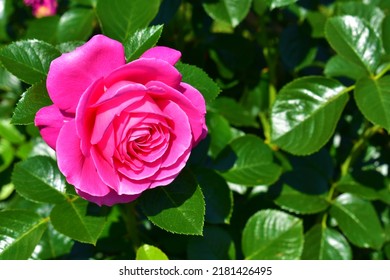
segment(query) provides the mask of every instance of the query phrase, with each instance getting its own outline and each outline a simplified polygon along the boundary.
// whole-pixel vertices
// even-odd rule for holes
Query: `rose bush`
[[[170,184],[183,168],[190,155],[191,149],[208,134],[205,122],[206,107],[204,99],[198,90],[182,81],[182,76],[174,66],[181,56],[181,52],[165,47],[155,47],[147,51],[138,59],[126,64],[124,49],[121,43],[102,35],[96,35],[82,46],[52,61],[47,78],[47,87],[49,95],[54,104],[43,108],[36,114],[35,123],[46,143],[56,151],[58,164],[61,171],[80,196],[99,205],[110,205],[129,202],[135,199],[145,190]]]

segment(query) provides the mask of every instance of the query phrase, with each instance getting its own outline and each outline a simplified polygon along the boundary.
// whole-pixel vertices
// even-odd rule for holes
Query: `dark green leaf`
[[[238,184],[248,186],[269,185],[275,182],[279,177],[281,173],[281,168],[273,162],[273,154],[271,149],[259,138],[253,135],[246,135],[233,140],[230,144],[227,149],[233,152],[236,159],[232,168],[227,171],[222,173],[222,175],[227,181]]]
[[[123,44],[125,49],[126,59],[127,61],[131,61],[138,58],[147,50],[155,46],[159,39],[163,30],[163,25],[155,25],[157,26],[152,26],[138,30],[133,34],[126,39]]]
[[[168,258],[165,253],[164,253],[158,248],[154,246],[146,244],[145,244],[138,248],[138,249],[136,253],[136,260],[168,260]]]
[[[146,1],[142,0],[113,0],[109,1],[103,0],[98,0],[96,10],[102,28],[105,35],[123,42],[126,38],[130,36],[137,30],[147,27],[157,14],[160,4],[160,0],[150,0]]]
[[[12,3],[13,5],[12,0],[2,0],[0,4],[1,5],[0,14],[0,39],[1,41],[5,41],[9,39],[9,37],[7,31],[7,27],[9,19],[14,9]]]
[[[271,9],[277,8],[289,5],[294,3],[298,1],[299,0],[264,0],[269,3]]]
[[[6,169],[12,164],[14,157],[15,151],[11,143],[6,139],[4,139],[0,138],[0,172],[4,171]]]
[[[302,259],[311,260],[348,260],[352,259],[352,251],[350,246],[348,242],[342,234],[337,231],[317,224],[312,228],[305,234],[305,238],[304,249],[302,255]]]
[[[256,120],[255,121],[255,116],[252,115],[250,111],[246,110],[237,102],[232,98],[224,97],[220,97],[211,104],[211,108],[224,117],[233,125],[238,126],[253,127],[258,128],[259,126]]]
[[[1,137],[7,140],[11,143],[16,144],[20,144],[24,142],[25,140],[25,136],[12,124],[11,124],[9,119],[0,119],[0,137]]]
[[[339,196],[334,202],[330,210],[330,214],[335,218],[340,228],[349,241],[358,247],[378,249],[383,245],[384,239],[384,233],[375,210],[371,203],[356,196],[351,194],[346,193]]]
[[[195,66],[182,63],[176,63],[176,67],[182,75],[183,82],[187,83],[194,87],[199,91],[200,91],[204,98],[207,104],[212,101],[220,94],[220,89],[218,85],[201,69]]]
[[[341,179],[341,180],[337,182],[336,187],[339,191],[351,193],[368,200],[375,200],[379,198],[379,195],[376,189],[372,188],[361,183],[355,180],[351,175],[348,174],[342,178]],[[374,184],[377,182],[373,182]]]
[[[32,86],[25,92],[24,92],[15,109],[14,114],[12,118],[12,123],[14,124],[25,125],[34,123],[35,116],[39,109],[52,104],[52,102],[48,95],[45,83],[46,82],[42,81]]]
[[[224,179],[218,174],[214,171],[209,169],[198,169],[197,172],[197,179],[204,195],[206,204],[206,212],[205,216],[206,222],[216,224],[229,223],[232,214],[233,208],[233,196],[232,192]]]
[[[250,7],[253,0],[218,0],[213,2],[207,3],[203,3],[203,6],[208,15],[215,20],[221,21],[229,24],[233,27],[235,27],[246,17],[249,12]]]
[[[64,202],[66,196],[64,192],[66,184],[65,179],[58,169],[56,162],[52,158],[41,156],[29,158],[27,160],[17,163],[14,168],[12,176],[12,180],[18,193],[28,199],[37,202],[59,203]]]
[[[346,16],[341,16],[330,18],[325,25],[325,34],[328,41],[338,54],[342,56],[349,61],[361,66],[369,73],[375,73],[377,68],[379,65],[383,48],[381,42],[381,41],[375,31],[363,20],[357,17],[348,15]]]
[[[89,213],[89,206],[88,202],[80,198],[76,197],[77,198],[70,199],[62,203],[55,205],[50,215],[51,222],[54,228],[59,232],[71,238],[81,242],[89,243],[95,245],[104,228],[106,221],[105,217],[100,216],[93,213]]]
[[[363,114],[367,119],[373,123],[381,126],[390,132],[390,76],[385,76],[378,80],[374,80],[369,78],[363,78],[357,82],[354,96],[358,107]]]
[[[390,36],[387,35],[390,34],[390,17],[388,14],[383,21],[382,26],[382,37],[384,48],[386,52],[387,55],[390,55]]]
[[[228,144],[233,138],[233,134],[230,126],[228,122],[224,117],[219,114],[211,112],[208,112],[206,116],[206,121],[208,129],[209,134],[211,139],[210,144],[210,150],[211,156],[216,157]]]
[[[45,79],[50,65],[51,61],[61,55],[61,54],[56,48],[45,42],[37,40],[26,40],[22,41],[14,42],[0,50],[0,59],[7,70],[23,81],[29,84],[33,84]]]
[[[0,260],[17,260],[28,259],[31,255],[35,247],[39,242],[47,226],[48,219],[43,219],[38,215],[30,211],[20,210],[5,210],[0,212]]]
[[[293,154],[300,155],[305,155],[313,153],[320,149],[329,140],[333,133],[342,112],[348,100],[348,96],[344,90],[344,86],[338,81],[322,77],[310,76],[294,80],[281,89],[273,106],[271,114],[272,128],[272,141],[283,149]]]
[[[160,187],[144,192],[140,199],[141,206],[144,213],[152,223],[167,231],[177,233],[183,234],[202,235],[205,211],[205,201],[201,190],[192,174],[188,171],[183,170],[180,174],[169,186]]]
[[[80,8],[75,8],[67,11],[61,16],[58,27],[57,34],[59,42],[73,41],[77,41],[79,40],[83,41],[88,39],[88,37],[92,34],[95,17],[94,11],[92,9]]]
[[[235,248],[234,243],[231,237],[228,232],[223,229],[215,226],[205,227],[205,228],[203,237],[193,237],[190,241],[187,248],[187,254],[189,259],[196,260],[224,260],[235,259]]]
[[[252,216],[248,221],[244,229],[242,239],[242,248],[245,258],[251,260],[257,259],[262,260],[268,259],[269,260],[286,260],[299,259],[303,248],[304,239],[303,236],[303,225],[301,220],[293,216],[277,210],[261,210]]]

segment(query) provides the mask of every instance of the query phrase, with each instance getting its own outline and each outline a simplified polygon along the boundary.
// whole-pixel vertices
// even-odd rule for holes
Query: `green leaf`
[[[390,15],[387,15],[384,19],[382,23],[382,37],[384,48],[386,52],[387,55],[390,55],[390,36],[387,35],[390,34]]]
[[[28,199],[36,202],[59,203],[63,202],[66,198],[65,189],[66,183],[65,179],[58,169],[56,162],[52,158],[41,156],[36,156],[16,164],[12,176],[12,180],[18,193]]]
[[[203,3],[203,7],[208,15],[215,20],[224,22],[229,24],[233,27],[235,27],[246,17],[249,12],[250,7],[253,0],[218,0],[213,2],[208,3],[208,2]]]
[[[6,69],[23,81],[29,84],[33,84],[45,79],[50,65],[51,61],[61,55],[61,54],[56,48],[45,42],[37,40],[26,40],[14,42],[0,50],[0,60]]]
[[[188,244],[187,251],[188,259],[195,260],[224,260],[235,259],[235,247],[232,238],[227,231],[219,227],[213,226],[209,226],[205,228],[203,237],[192,237]]]
[[[363,66],[361,66],[339,55],[335,55],[335,56],[328,60],[325,66],[324,72],[326,76],[333,77],[345,77],[350,78],[354,80],[357,80],[367,75],[367,73]]]
[[[264,0],[269,3],[271,9],[278,8],[285,6],[287,6],[294,3],[298,1],[299,0]]]
[[[232,214],[233,208],[233,196],[232,192],[223,177],[222,177],[217,173],[213,170],[201,168],[196,170],[196,176],[205,198],[206,206],[206,211],[205,218],[206,222],[214,224],[218,224],[229,223]]]
[[[150,0],[146,1],[142,0],[113,0],[109,1],[103,0],[98,0],[97,3],[96,11],[104,34],[114,39],[124,42],[126,38],[133,34],[137,30],[147,27],[157,14],[160,6],[160,0]]]
[[[157,43],[162,33],[163,29],[163,25],[155,25],[157,26],[152,26],[138,30],[133,34],[126,39],[123,44],[125,49],[126,59],[128,62],[134,60],[138,58],[147,50],[155,46]]]
[[[357,181],[349,174],[347,174],[339,180],[336,184],[336,188],[341,192],[346,192],[354,194],[364,199],[370,200],[374,200],[379,199],[379,195],[376,189],[370,187]],[[373,182],[374,185],[378,182]]]
[[[56,231],[49,222],[47,230],[44,233],[39,243],[32,254],[31,259],[41,260],[58,259],[62,259],[71,252],[73,246],[75,241],[68,237]]]
[[[24,142],[25,140],[25,136],[12,124],[11,124],[9,119],[0,119],[0,137],[1,137],[7,140],[11,143],[16,144],[20,144]]]
[[[352,250],[348,242],[342,234],[335,230],[329,228],[325,228],[318,224],[313,227],[305,234],[305,238],[304,249],[302,255],[302,259],[309,260],[348,260],[352,259]]]
[[[48,219],[43,219],[38,215],[30,211],[20,210],[5,210],[0,212],[0,260],[17,260],[28,259],[31,255],[35,247],[39,242],[47,226]]]
[[[341,16],[329,18],[325,26],[325,35],[328,41],[335,51],[346,59],[360,66],[364,67],[368,73],[374,74],[380,62],[383,49],[380,38],[368,23],[358,17],[346,15],[348,16]]]
[[[204,98],[207,104],[212,101],[220,94],[220,89],[218,85],[201,69],[193,65],[189,65],[180,62],[176,64],[176,67],[182,75],[183,82],[187,83],[194,87],[199,91],[200,91]]]
[[[35,116],[38,111],[43,107],[48,106],[52,104],[52,102],[48,95],[45,82],[46,81],[42,81],[35,84],[25,91],[17,104],[17,105],[14,111],[14,115],[12,117],[12,123],[20,125],[26,125],[34,123]]]
[[[6,139],[0,138],[0,172],[1,172],[7,169],[12,163],[14,158],[15,152],[15,151],[11,143]]]
[[[3,41],[9,40],[9,37],[7,31],[7,27],[9,19],[14,10],[12,0],[4,0],[0,2],[0,40]]]
[[[102,216],[96,215],[93,213],[89,213],[89,202],[77,197],[71,200],[68,200],[62,203],[55,205],[50,215],[51,222],[54,228],[59,232],[69,237],[78,241],[95,245],[104,228],[106,222],[106,218]]]
[[[144,213],[152,223],[167,231],[181,234],[202,235],[205,211],[205,201],[201,190],[194,177],[189,171],[183,170],[177,178],[168,186],[160,187],[144,192],[140,199],[141,206]]]
[[[164,253],[158,248],[151,245],[145,244],[138,248],[138,249],[136,253],[136,260],[168,260],[168,258],[165,253]]]
[[[303,235],[303,227],[302,220],[286,213],[276,210],[262,210],[253,215],[247,222],[243,231],[242,242],[242,248],[245,258],[245,259],[254,260],[256,259],[261,260],[291,260],[300,258],[303,247],[304,240]]]
[[[311,76],[294,80],[281,89],[272,108],[271,116],[272,128],[272,142],[278,145],[283,149],[293,154],[300,155],[307,155],[315,152],[325,145],[332,135],[343,110],[348,100],[348,96],[344,90],[344,86],[339,82],[335,80],[322,77]]]
[[[281,173],[281,168],[273,162],[273,154],[271,149],[259,138],[253,135],[245,135],[232,141],[226,150],[230,150],[235,154],[233,155],[236,159],[232,168],[225,172],[221,173],[224,178],[228,181],[234,183],[248,186],[269,185],[275,182],[279,177]]]
[[[220,97],[211,104],[211,108],[224,117],[233,125],[238,126],[253,127],[258,128],[259,126],[258,122],[255,120],[255,116],[253,116],[249,110],[245,110],[242,105],[237,102],[232,98],[224,97]]]
[[[374,80],[369,78],[365,78],[361,79],[357,82],[354,95],[358,108],[369,121],[384,128],[390,133],[390,76],[385,76],[378,80]]]
[[[44,17],[35,19],[28,22],[28,26],[24,39],[35,39],[47,42],[53,44],[57,42],[57,30],[60,18],[59,16],[50,16],[48,17]]]
[[[61,16],[58,27],[57,32],[58,41],[61,42],[72,41],[76,41],[80,40],[83,41],[88,39],[91,34],[93,30],[95,17],[94,11],[92,9],[82,8],[75,8],[67,11]]]
[[[364,248],[380,249],[384,242],[384,233],[375,210],[371,203],[356,196],[351,194],[346,193],[339,196],[334,202],[330,210],[331,216],[337,221],[338,225],[344,234],[349,240],[350,242],[359,247]]]
[[[206,121],[208,129],[208,133],[211,139],[210,144],[210,154],[215,158],[229,143],[234,137],[230,126],[228,121],[224,117],[217,113],[211,112],[207,112]]]
[[[314,195],[306,194],[296,190],[285,183],[282,188],[281,194],[274,200],[276,204],[280,206],[284,209],[300,214],[312,214],[320,212],[325,210],[330,204],[326,201],[326,196],[322,195]]]

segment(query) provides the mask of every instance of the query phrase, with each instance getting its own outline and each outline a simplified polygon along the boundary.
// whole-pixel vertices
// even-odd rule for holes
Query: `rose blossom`
[[[27,6],[31,6],[33,15],[38,18],[55,15],[57,10],[58,5],[56,0],[24,0],[24,4]]]
[[[137,198],[144,190],[167,185],[173,181],[186,164],[192,148],[207,135],[207,128],[205,122],[205,102],[198,90],[183,82],[181,75],[174,66],[181,56],[181,52],[165,47],[155,47],[147,51],[138,59],[126,64],[123,46],[118,42],[102,35],[96,35],[85,44],[71,52],[62,55],[51,63],[47,79],[47,87],[49,95],[54,104],[40,109],[35,118],[35,125],[39,127],[42,137],[56,152],[59,169],[65,175],[68,182],[73,185],[80,196],[99,205],[110,205],[129,202]]]

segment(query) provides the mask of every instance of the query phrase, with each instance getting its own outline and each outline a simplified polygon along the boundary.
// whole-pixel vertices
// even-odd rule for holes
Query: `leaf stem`
[[[138,232],[137,221],[137,215],[135,207],[136,203],[132,202],[134,203],[129,203],[121,205],[119,207],[122,218],[124,220],[126,229],[127,231],[127,238],[131,241],[133,246],[134,252],[136,252],[139,247],[140,247],[141,243]]]

